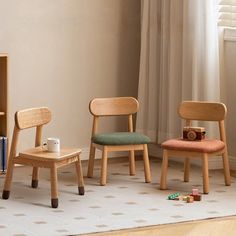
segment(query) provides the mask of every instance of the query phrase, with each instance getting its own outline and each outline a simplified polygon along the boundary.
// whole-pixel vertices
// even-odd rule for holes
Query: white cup
[[[51,137],[52,138],[47,138],[47,150],[50,152],[60,152],[60,140],[59,138],[55,138]]]

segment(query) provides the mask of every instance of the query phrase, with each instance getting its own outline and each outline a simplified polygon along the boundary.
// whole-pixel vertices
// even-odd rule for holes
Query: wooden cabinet
[[[6,138],[8,134],[7,130],[8,130],[7,118],[8,114],[7,107],[7,95],[8,97],[7,90],[7,72],[8,58],[7,54],[1,54],[0,52],[0,136],[6,136]]]

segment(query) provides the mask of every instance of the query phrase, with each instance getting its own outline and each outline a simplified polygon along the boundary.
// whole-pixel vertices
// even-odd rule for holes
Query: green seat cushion
[[[106,145],[121,145],[140,144],[146,144],[150,143],[150,138],[142,134],[134,132],[116,132],[112,133],[103,133],[97,134],[92,137],[92,142],[97,144]]]

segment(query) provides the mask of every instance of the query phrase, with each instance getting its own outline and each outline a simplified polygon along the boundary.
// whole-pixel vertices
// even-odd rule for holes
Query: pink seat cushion
[[[223,150],[225,146],[224,142],[223,142],[220,140],[210,140],[206,139],[201,141],[188,141],[180,138],[178,139],[171,139],[166,141],[162,143],[161,147],[168,150],[187,151],[194,152],[198,152],[211,153]]]

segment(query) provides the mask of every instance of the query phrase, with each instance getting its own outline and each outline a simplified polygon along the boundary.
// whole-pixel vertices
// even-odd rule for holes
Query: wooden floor
[[[191,236],[200,236],[198,235],[212,236],[236,235],[236,216],[231,217],[227,217],[215,219],[206,220],[190,222],[184,223],[170,224],[158,226],[154,226],[124,230],[102,233],[88,234],[86,235],[93,236],[105,236],[109,235],[114,236],[147,236],[145,235],[152,236],[186,236],[184,235]]]

